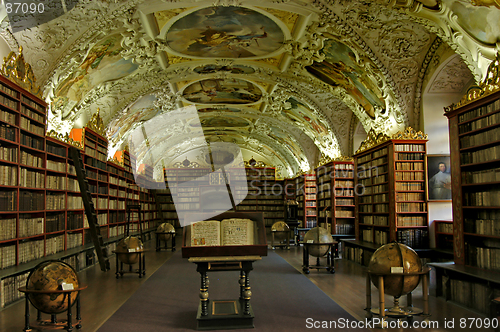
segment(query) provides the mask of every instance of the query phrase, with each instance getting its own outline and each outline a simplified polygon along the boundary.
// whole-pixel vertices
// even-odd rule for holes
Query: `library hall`
[[[0,332],[64,331],[103,332],[230,330],[253,331],[500,331],[500,0],[2,0],[0,4],[0,291]]]

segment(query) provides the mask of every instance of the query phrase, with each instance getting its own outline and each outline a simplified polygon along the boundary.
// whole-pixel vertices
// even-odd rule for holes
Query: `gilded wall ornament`
[[[25,62],[23,54],[23,49],[20,45],[18,54],[12,51],[7,57],[4,57],[4,61],[1,70],[1,74],[13,82],[19,85],[28,91],[42,99],[40,87],[36,83],[36,79],[33,72],[31,65]]]
[[[98,108],[97,112],[92,115],[91,119],[87,122],[86,127],[92,130],[100,135],[105,136],[106,127],[105,127],[102,119],[99,114],[100,110]]]
[[[411,127],[409,127],[404,130],[405,131],[401,131],[391,136],[392,139],[407,140],[426,140],[428,139],[428,135],[420,131],[417,131]]]
[[[47,136],[58,140],[62,142],[64,142],[68,144],[83,150],[83,146],[82,146],[81,142],[75,141],[71,138],[70,138],[68,133],[64,134],[59,133],[54,130],[50,130],[52,131],[47,132]]]
[[[355,153],[357,154],[364,151],[369,149],[375,146],[383,143],[389,140],[390,138],[389,136],[383,133],[378,133],[377,135],[373,129],[371,129],[368,134],[368,137],[361,143],[359,148],[358,149]]]

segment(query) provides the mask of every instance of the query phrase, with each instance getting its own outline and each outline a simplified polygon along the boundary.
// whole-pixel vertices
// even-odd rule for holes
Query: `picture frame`
[[[427,179],[426,183],[427,201],[451,201],[452,198],[451,193],[451,183],[450,160],[450,154],[436,154],[434,155],[426,155],[426,165]]]

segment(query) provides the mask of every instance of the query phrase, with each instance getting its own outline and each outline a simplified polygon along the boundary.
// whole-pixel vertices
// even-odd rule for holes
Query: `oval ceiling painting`
[[[189,56],[207,58],[247,58],[267,55],[279,49],[282,45],[285,39],[283,32],[276,23],[266,16],[248,8],[231,6],[219,6],[200,9],[181,18],[173,24],[167,32],[166,39],[169,47],[176,52]]]
[[[256,102],[260,100],[262,96],[262,91],[254,84],[244,80],[229,78],[225,78],[223,79],[208,79],[195,82],[186,87],[183,92],[183,97],[188,101],[193,103],[216,104],[248,104]]]
[[[256,71],[252,68],[247,66],[239,65],[220,65],[210,64],[208,65],[200,66],[193,69],[193,71],[199,74],[210,74],[218,72],[228,72],[234,74],[252,74]]]
[[[241,127],[246,127],[250,125],[248,121],[239,117],[225,116],[223,117],[208,117],[200,118],[199,122],[195,121],[189,125],[193,127],[199,127],[200,123],[203,128],[220,127],[228,128]]]

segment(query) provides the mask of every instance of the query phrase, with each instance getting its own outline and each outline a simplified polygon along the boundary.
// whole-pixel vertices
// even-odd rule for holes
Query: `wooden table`
[[[253,262],[261,260],[261,256],[217,256],[215,257],[191,257],[188,261],[196,264],[201,277],[200,298],[200,302],[197,314],[197,330],[249,328],[254,328],[253,320],[254,316],[252,308],[250,304],[251,291],[249,275],[251,270],[253,270]],[[208,289],[209,283],[207,273],[220,271],[240,271],[239,277],[240,293],[239,299],[225,300],[214,300],[210,301]]]
[[[75,327],[78,329],[82,328],[81,321],[80,298],[80,291],[86,289],[87,285],[70,290],[30,290],[25,287],[18,288],[19,292],[25,293],[25,326],[23,331],[28,332],[33,330],[30,328],[29,294],[45,294],[49,295],[56,294],[67,294],[68,307],[67,312],[67,320],[57,321],[55,314],[51,314],[51,320],[41,320],[41,311],[37,309],[37,321],[30,326],[41,329],[65,329],[68,331],[73,331],[72,305],[70,293],[74,292],[78,292],[76,299],[76,323]]]

